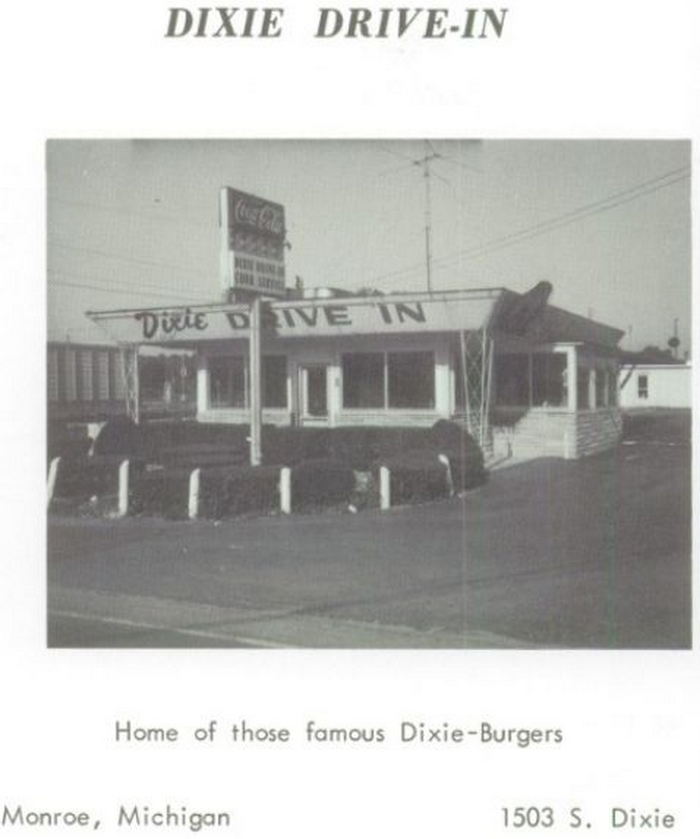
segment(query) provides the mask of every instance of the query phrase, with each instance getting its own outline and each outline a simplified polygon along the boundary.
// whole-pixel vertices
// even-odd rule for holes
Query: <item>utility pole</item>
[[[413,161],[415,166],[422,166],[425,188],[425,242],[426,264],[426,280],[428,293],[432,293],[431,268],[432,257],[431,250],[432,217],[431,206],[431,170],[430,165],[433,160],[443,157],[434,150],[429,140],[425,140],[425,153],[423,157]]]

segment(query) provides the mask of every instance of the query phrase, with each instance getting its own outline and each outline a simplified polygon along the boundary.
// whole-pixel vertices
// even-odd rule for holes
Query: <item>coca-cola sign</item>
[[[228,187],[223,189],[221,206],[223,230],[222,277],[225,289],[239,288],[271,295],[283,296],[285,292],[285,270],[284,261],[285,239],[285,215],[283,205]]]
[[[233,229],[240,227],[283,240],[285,235],[284,212],[283,206],[230,188],[229,192],[230,210],[230,222]]]

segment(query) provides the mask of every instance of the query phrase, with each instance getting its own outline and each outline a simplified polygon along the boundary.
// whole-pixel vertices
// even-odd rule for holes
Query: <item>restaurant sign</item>
[[[317,301],[272,302],[263,308],[262,319],[263,330],[268,335],[283,338],[394,333],[456,331],[482,328],[488,321],[497,297],[486,295],[464,299],[446,298],[404,298],[393,300],[385,298],[361,301],[344,299]],[[209,306],[92,313],[91,317],[105,328],[116,340],[131,343],[190,343],[204,340],[217,340],[248,337],[250,325],[250,307],[239,305],[214,304]]]
[[[222,283],[225,289],[245,289],[269,295],[280,296],[285,294],[285,270],[284,261],[285,239],[285,219],[284,206],[226,186],[220,193],[221,248],[221,269]]]

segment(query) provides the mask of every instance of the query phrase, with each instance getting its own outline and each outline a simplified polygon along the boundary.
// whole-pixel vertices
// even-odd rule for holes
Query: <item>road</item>
[[[690,451],[688,440],[647,437],[583,461],[539,460],[495,471],[486,485],[459,498],[382,513],[377,511],[249,519],[226,522],[171,522],[153,519],[106,520],[50,517],[48,546],[49,646],[259,646],[427,648],[440,647],[688,648],[691,642]]]

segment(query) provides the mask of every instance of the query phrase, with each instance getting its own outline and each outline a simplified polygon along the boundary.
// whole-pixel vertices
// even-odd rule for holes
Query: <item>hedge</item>
[[[267,466],[243,467],[232,470],[220,469],[201,470],[200,477],[199,515],[203,518],[214,519],[222,519],[253,512],[270,513],[279,509],[279,468]]]
[[[426,501],[447,496],[449,492],[445,465],[439,461],[437,453],[428,449],[418,449],[383,459],[375,464],[373,472],[378,473],[380,466],[386,466],[390,471],[391,505]]]
[[[332,459],[316,459],[303,462],[292,468],[291,482],[292,506],[295,511],[317,507],[321,507],[348,502],[355,488],[355,477],[352,469],[344,464]]]
[[[60,465],[55,497],[89,498],[117,494],[119,465],[126,456],[132,462],[130,504],[133,512],[178,517],[187,516],[190,473],[200,467],[200,509],[203,517],[218,518],[256,511],[268,512],[279,508],[279,467],[292,467],[292,503],[295,511],[351,502],[357,507],[375,502],[376,486],[357,491],[355,472],[376,472],[381,464],[391,469],[393,503],[410,503],[444,496],[448,491],[444,465],[438,461],[438,453],[448,456],[456,491],[476,486],[485,480],[484,458],[477,444],[461,426],[441,420],[431,428],[397,428],[369,427],[324,429],[263,427],[264,466],[253,468],[247,465],[249,450],[247,426],[227,426],[187,422],[147,423],[140,427],[124,419],[108,422],[97,440],[95,456],[66,456]],[[145,463],[162,468],[146,469]]]
[[[177,468],[152,471],[144,471],[134,477],[130,482],[129,504],[130,512],[136,514],[159,515],[172,519],[186,518],[188,514],[189,484],[190,475],[192,470],[188,469]]]
[[[116,496],[118,492],[119,467],[124,458],[116,456],[89,457],[85,455],[76,457],[62,457],[58,470],[54,493],[54,497],[76,500],[87,500],[93,497]],[[137,472],[140,467],[140,463],[134,463],[131,468]]]

